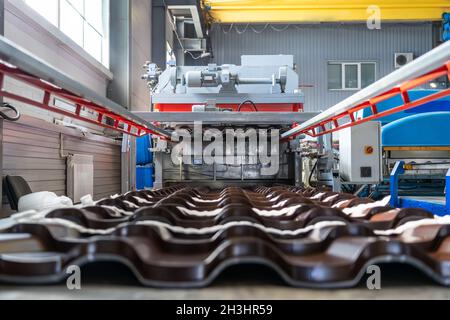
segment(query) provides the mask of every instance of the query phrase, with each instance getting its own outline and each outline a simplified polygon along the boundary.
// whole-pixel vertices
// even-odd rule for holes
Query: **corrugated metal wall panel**
[[[24,177],[30,185],[33,191],[51,191],[61,195],[65,194],[65,161],[59,157],[59,136],[57,132],[42,129],[38,127],[34,127],[19,123],[13,123],[5,121],[3,128],[3,175],[19,175]],[[4,196],[4,203],[7,201]]]
[[[255,30],[263,32],[256,33],[249,28],[244,32],[246,26],[234,26],[231,31],[229,25],[215,25],[211,33],[214,55],[214,62],[220,64],[228,63],[240,64],[240,55],[257,54],[293,54],[298,67],[301,85],[312,85],[312,88],[302,88],[306,97],[305,110],[310,111],[324,110],[351,95],[356,91],[331,91],[327,89],[327,62],[332,60],[343,61],[377,61],[377,75],[379,79],[394,70],[394,52],[413,52],[417,57],[432,49],[432,23],[413,23],[395,24],[383,23],[381,30],[369,30],[365,24],[340,24],[294,25],[283,31],[275,31],[270,27],[258,26],[252,26]],[[277,25],[277,29],[284,30],[285,26]]]
[[[61,195],[66,194],[66,160],[60,156],[60,139],[62,133],[64,153],[90,154],[94,156],[94,198],[98,199],[121,191],[121,150],[120,143],[113,140],[99,137],[92,138],[84,137],[74,130],[54,125],[44,121],[25,116],[24,115],[19,123],[4,122],[3,133],[3,175],[18,175],[24,177],[34,192],[45,191],[51,191]],[[7,212],[9,207],[4,196],[4,208]]]

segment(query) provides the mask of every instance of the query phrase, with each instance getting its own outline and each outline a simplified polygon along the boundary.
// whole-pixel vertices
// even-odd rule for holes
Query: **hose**
[[[253,107],[256,113],[257,111],[258,113],[258,109],[256,105],[253,101],[249,100],[245,100],[247,101],[242,102],[239,106],[237,110],[239,112],[241,112],[242,107],[247,104],[251,104]]]
[[[418,166],[435,165],[443,165],[450,164],[450,162],[429,162],[427,163],[410,163],[410,165],[414,166]]]
[[[21,115],[19,111],[13,106],[8,103],[3,103],[2,107],[5,108],[7,108],[14,111],[16,115],[13,117],[12,117],[1,111],[0,112],[0,117],[6,120],[13,121],[17,121],[20,119]]]
[[[319,161],[321,158],[322,157],[318,157],[310,173],[308,181],[309,186],[312,186],[312,177],[314,173],[317,168]]]

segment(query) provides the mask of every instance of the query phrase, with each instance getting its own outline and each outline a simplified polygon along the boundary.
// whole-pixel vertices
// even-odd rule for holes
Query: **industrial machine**
[[[445,197],[446,191],[450,186],[446,187],[447,175],[450,165],[450,134],[448,124],[450,120],[450,101],[449,97],[444,98],[426,103],[417,107],[383,117],[374,121],[370,121],[355,127],[347,128],[340,133],[339,169],[341,185],[337,187],[342,189],[342,184],[364,186],[356,190],[363,195],[370,196],[376,199],[391,195],[391,205],[398,207],[420,207],[431,211],[436,214],[445,214],[450,212]],[[378,112],[386,112],[401,104],[401,97],[396,96],[377,104]],[[417,89],[409,91],[409,98],[412,102],[440,92],[436,90]],[[360,179],[364,169],[359,163],[369,163],[372,157],[371,168],[376,171],[373,178]],[[370,111],[364,110],[361,116],[363,118],[372,116]]]
[[[339,155],[340,167],[340,176],[347,181],[351,181],[357,184],[367,184],[380,182],[382,178],[380,140],[380,133],[381,127],[379,122],[368,122],[360,126],[347,128],[340,133]]]
[[[382,133],[382,146],[384,154],[384,167],[386,178],[390,180],[387,189],[387,182],[379,186],[377,191],[381,194],[389,193],[392,197],[392,205],[404,207],[422,207],[440,215],[449,213],[450,202],[445,199],[446,192],[450,187],[447,176],[450,168],[450,133],[448,125],[450,118],[450,99],[445,98],[428,105],[429,112],[425,112],[427,105],[417,108],[415,112],[391,122],[387,118]]]
[[[156,121],[167,130],[176,132],[171,141],[155,137],[154,142],[155,188],[181,183],[206,184],[209,186],[270,184],[277,183],[301,185],[301,163],[298,139],[288,143],[279,144],[279,133],[289,130],[293,123],[302,123],[316,114],[303,112],[304,95],[299,88],[299,79],[293,57],[288,55],[275,56],[242,56],[240,65],[177,66],[171,65],[163,72],[154,64],[146,63],[146,73],[143,77],[149,85],[152,95],[153,113],[147,112],[137,114],[151,122]],[[200,143],[189,141],[189,155],[173,159],[177,143],[181,141],[177,135],[184,136],[191,134],[200,137]],[[223,146],[216,147],[213,161],[207,161],[205,153],[210,147],[213,140],[218,144],[223,140]],[[219,137],[207,138],[209,130],[214,130]],[[276,169],[265,173],[271,165]],[[264,161],[263,156],[270,157],[270,161]],[[222,160],[218,155],[223,154]]]
[[[444,180],[449,156],[445,128],[428,130],[426,124],[438,123],[424,115],[418,115],[416,120],[406,120],[409,116],[425,112],[450,110],[446,97],[448,89],[438,90],[416,90],[430,81],[439,81],[439,87],[446,88],[441,76],[447,75],[447,67],[435,69],[447,58],[439,56],[436,63],[428,62],[427,70],[434,70],[422,78],[407,81],[413,74],[401,74],[400,70],[390,76],[398,85],[404,77],[404,85],[393,89],[375,84],[310,120],[312,114],[302,113],[304,98],[298,87],[298,78],[292,56],[242,56],[242,66],[233,65],[193,67],[171,65],[163,72],[155,65],[150,63],[146,65],[147,72],[145,76],[152,93],[153,110],[158,113],[140,113],[141,117],[149,121],[156,121],[169,131],[184,128],[193,133],[196,120],[207,126],[200,129],[216,128],[226,137],[226,130],[231,128],[256,129],[266,128],[281,131],[281,142],[279,146],[279,158],[280,170],[275,174],[267,176],[261,174],[262,163],[253,160],[247,148],[234,148],[233,155],[242,159],[232,165],[215,161],[212,165],[204,163],[203,154],[208,145],[192,147],[192,160],[175,164],[170,158],[173,150],[173,144],[165,139],[156,138],[153,150],[155,154],[155,187],[162,187],[172,183],[203,183],[209,186],[246,185],[279,183],[297,185],[309,185],[329,188],[337,192],[348,192],[377,199],[392,193],[390,175],[397,161],[413,164],[416,169],[409,179],[407,190],[418,189],[421,196],[442,196],[444,192]],[[428,136],[427,143],[418,137],[425,134],[421,131],[411,132],[410,128],[417,127],[438,133],[436,137]],[[316,142],[302,140],[305,134],[317,138]],[[339,130],[339,143],[334,142],[332,133]],[[409,143],[408,149],[400,143],[393,143],[392,139]],[[347,109],[333,114],[333,110],[345,105]],[[439,120],[446,119],[445,114],[438,114]],[[419,173],[417,166],[429,171]],[[442,56],[447,55],[441,47]],[[401,69],[406,73],[410,67]],[[369,100],[364,99],[372,96],[376,97]],[[285,123],[283,116],[289,117]],[[417,186],[412,189],[411,182]],[[315,118],[323,120],[313,122]]]
[[[303,111],[304,95],[299,89],[299,78],[295,70],[293,55],[276,55],[274,56],[241,56],[241,66],[231,65],[224,65],[220,66],[213,64],[206,66],[180,66],[170,65],[163,73],[155,64],[147,63],[146,68],[146,74],[142,77],[147,81],[152,93],[152,100],[154,111],[165,112],[216,111],[222,110],[235,111],[254,111],[255,104],[259,112],[292,112]],[[248,106],[240,106],[245,102],[250,102]]]
[[[437,214],[443,214],[450,212],[445,197],[445,192],[450,186],[446,186],[447,177],[450,166],[450,134],[448,124],[450,120],[450,99],[446,97],[417,107],[356,126],[350,126],[339,133],[338,147],[323,137],[319,139],[319,146],[322,141],[324,146],[320,157],[313,155],[318,159],[314,167],[314,184],[321,186],[330,186],[337,192],[349,192],[378,199],[391,195],[392,199],[391,204],[396,207],[420,207],[425,208]],[[377,107],[380,112],[388,111],[400,103],[396,96],[381,103]],[[437,92],[436,90],[414,90],[409,93],[412,101],[426,97]],[[369,111],[362,112],[362,118],[372,116]],[[330,153],[333,157],[326,157]]]

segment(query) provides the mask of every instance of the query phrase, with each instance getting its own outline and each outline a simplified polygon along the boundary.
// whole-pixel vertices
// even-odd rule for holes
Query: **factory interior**
[[[2,174],[0,224],[0,299],[212,300],[450,299],[450,2],[446,0],[296,0],[0,0],[0,169]],[[270,312],[264,305],[248,312]]]

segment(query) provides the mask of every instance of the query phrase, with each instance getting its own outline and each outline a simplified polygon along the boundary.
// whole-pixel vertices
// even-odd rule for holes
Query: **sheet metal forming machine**
[[[448,115],[444,113],[430,114],[431,110],[444,112],[450,89],[436,90],[419,90],[430,81],[447,80],[449,71],[449,44],[445,43],[432,51],[311,119],[309,114],[303,113],[303,94],[298,89],[298,78],[292,56],[242,56],[242,66],[233,65],[196,67],[182,67],[170,66],[164,73],[153,64],[148,64],[146,78],[151,89],[154,111],[159,111],[159,116],[140,114],[144,119],[171,122],[172,128],[197,120],[202,120],[213,126],[227,125],[252,127],[270,126],[281,129],[280,162],[283,166],[278,174],[271,177],[261,177],[255,167],[249,166],[219,168],[220,178],[217,173],[217,167],[207,168],[199,161],[196,166],[177,170],[164,161],[165,146],[155,158],[157,186],[162,186],[169,182],[204,180],[210,185],[212,180],[216,185],[219,180],[226,185],[231,182],[269,183],[306,184],[315,176],[318,186],[327,186],[338,192],[343,191],[376,198],[388,194],[392,194],[391,204],[397,206],[419,205],[417,201],[403,197],[398,198],[398,170],[393,170],[397,161],[404,161],[407,173],[406,180],[402,177],[400,185],[405,181],[412,182],[416,187],[407,186],[400,193],[405,195],[405,190],[420,189],[419,193],[412,195],[440,196],[444,194],[443,176],[448,168],[448,142],[444,141],[447,136],[445,126],[426,129],[428,124],[446,122]],[[449,212],[441,206],[443,201],[427,197],[433,204],[423,206],[437,213]],[[319,139],[312,150],[301,143],[305,135]],[[302,157],[312,155],[318,159],[313,168],[304,165]],[[332,133],[340,131],[340,140],[338,148],[333,144]],[[401,139],[410,143],[409,148],[397,143],[392,144],[392,139]],[[426,135],[419,131],[413,133],[412,127],[420,127],[427,131]],[[397,176],[397,180],[388,180],[391,173]],[[283,115],[287,115],[290,119],[284,124]],[[441,185],[437,188],[431,187],[436,181]],[[410,115],[421,114],[416,118],[408,119]],[[422,141],[421,136],[427,136],[426,142]],[[244,110],[253,112],[238,113]]]
[[[163,125],[166,130],[186,129],[193,133],[195,122],[202,122],[202,131],[212,128],[222,131],[224,139],[228,129],[248,131],[261,129],[286,131],[292,128],[293,123],[302,123],[317,114],[303,112],[304,96],[299,87],[299,79],[292,55],[276,55],[274,56],[241,56],[241,66],[234,65],[182,66],[169,65],[165,71],[161,71],[155,64],[147,63],[145,76],[151,91],[153,112],[137,113],[143,119]],[[262,175],[261,170],[264,166],[251,151],[247,141],[245,150],[239,149],[237,145],[233,146],[234,150],[224,150],[225,154],[242,160],[232,165],[218,162],[206,164],[203,158],[203,153],[207,146],[206,142],[200,149],[193,146],[192,164],[183,163],[176,165],[171,160],[171,153],[175,143],[156,137],[154,143],[155,187],[161,187],[181,182],[214,186],[269,184],[278,183],[301,184],[301,162],[297,139],[287,144],[280,145],[279,160],[279,172],[269,175]]]

